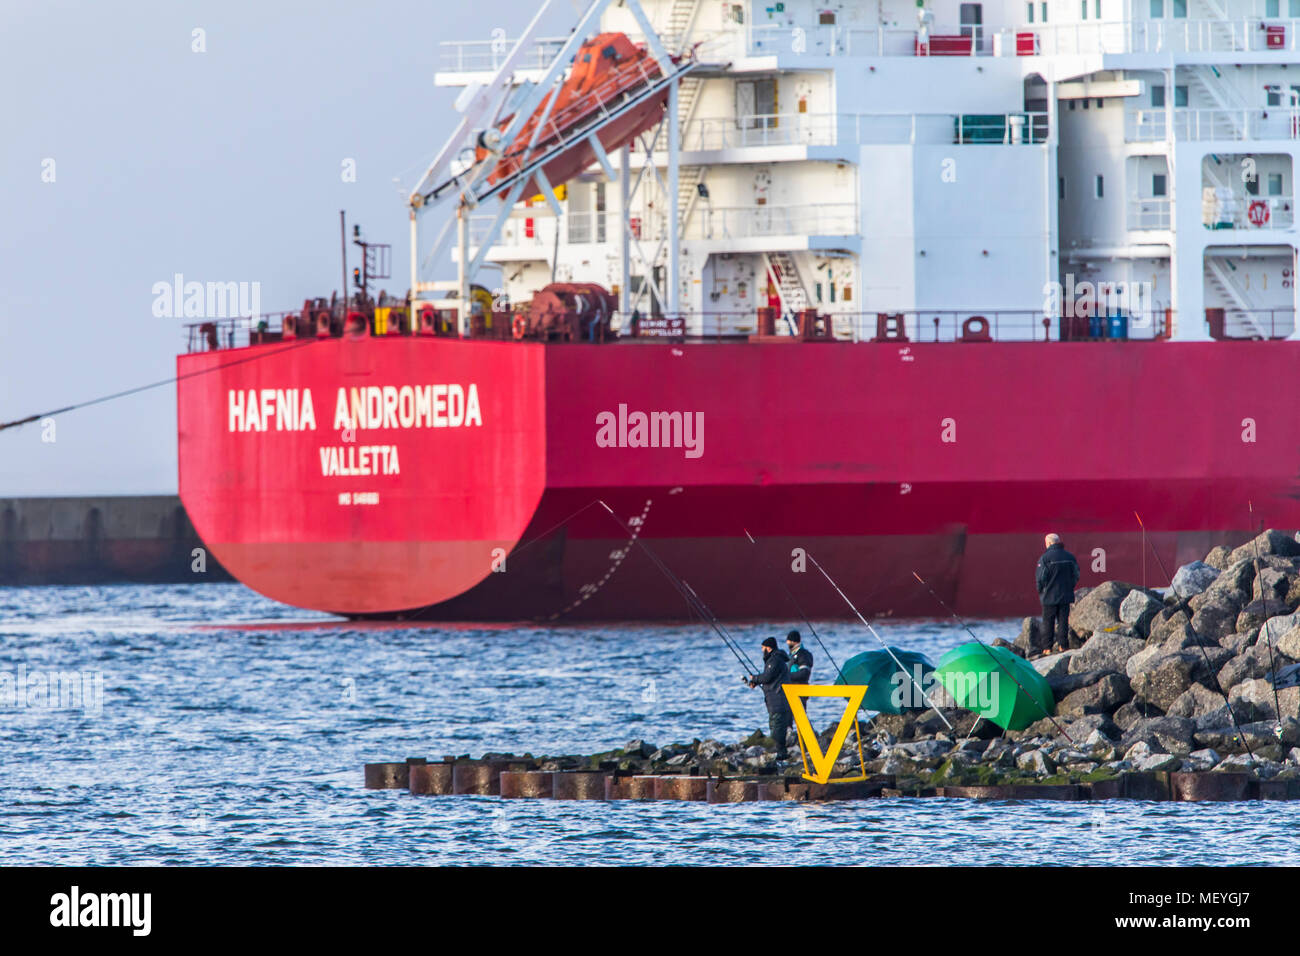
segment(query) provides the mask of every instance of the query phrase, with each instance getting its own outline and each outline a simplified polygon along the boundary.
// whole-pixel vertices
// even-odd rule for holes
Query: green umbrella
[[[990,646],[977,641],[962,644],[944,654],[934,676],[960,706],[1008,730],[1019,730],[1054,712],[1054,695],[1048,683],[1028,662],[1002,647]]]
[[[868,685],[861,709],[899,715],[905,710],[922,709],[926,707],[913,682],[925,688],[929,674],[934,671],[934,664],[923,654],[890,647],[888,652],[884,650],[874,650],[861,653],[847,660],[841,670],[842,676],[836,679],[835,684]],[[906,671],[900,671],[898,663],[903,665]],[[891,651],[897,662],[890,655]]]

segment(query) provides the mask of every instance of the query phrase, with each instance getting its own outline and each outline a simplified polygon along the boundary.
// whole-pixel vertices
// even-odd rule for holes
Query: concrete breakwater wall
[[[193,527],[177,495],[146,496],[48,497],[0,498],[0,584],[17,585],[106,583],[119,581],[157,583],[231,581],[231,577],[204,546]]]
[[[607,800],[668,800],[725,803],[760,801],[822,801],[901,797],[938,797],[995,800],[1100,800],[1113,799],[1193,801],[1300,800],[1300,779],[1262,779],[1246,772],[1130,772],[1088,782],[1068,783],[1011,782],[985,785],[925,786],[920,780],[887,774],[872,775],[863,781],[817,784],[789,775],[706,776],[689,773],[632,773],[615,770],[541,770],[534,760],[455,760],[431,763],[419,757],[400,762],[366,764],[363,772],[367,789],[401,789],[415,795],[452,796],[495,796],[511,799]]]

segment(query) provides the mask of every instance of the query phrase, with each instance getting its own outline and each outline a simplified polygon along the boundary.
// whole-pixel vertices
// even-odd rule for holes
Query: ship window
[[[1088,16],[1088,5],[1087,0],[1081,0],[1081,19],[1087,20]]]
[[[1279,196],[1283,194],[1283,178],[1281,173],[1270,173],[1268,177],[1268,195],[1273,196]]]
[[[1189,102],[1188,86],[1184,85],[1176,85],[1174,91],[1174,107],[1187,107]]]
[[[1104,198],[1104,177],[1100,175],[1095,176],[1095,197],[1099,199]]]
[[[1300,0],[1289,0],[1288,7],[1289,17],[1293,19],[1300,18]]]
[[[836,14],[832,11],[819,11],[819,25],[836,25]]]
[[[1066,197],[1066,181],[1063,176],[1058,178],[1058,200],[1064,200]]]
[[[1101,18],[1101,0],[1094,0],[1094,18],[1099,19]]]
[[[1165,87],[1162,85],[1153,85],[1151,88],[1151,106],[1154,108],[1163,108],[1165,105]]]
[[[1249,195],[1256,196],[1259,194],[1259,179],[1257,175],[1252,175],[1245,180],[1245,190]]]
[[[1266,93],[1266,105],[1272,107],[1281,106],[1281,94],[1276,88],[1269,88]]]
[[[1043,0],[1040,5],[1040,18],[1041,22],[1046,23],[1048,20],[1048,5],[1046,0]]]
[[[1164,0],[1150,0],[1150,5],[1149,14],[1151,18],[1162,18],[1164,15]]]
[[[1033,2],[1026,3],[1027,9],[1027,23],[1033,24],[1034,20],[1034,6]]]
[[[1152,179],[1152,197],[1165,197],[1167,194],[1167,179],[1165,174],[1153,174]]]
[[[1096,98],[1096,108],[1099,109],[1103,108],[1103,98]]]
[[[1271,18],[1277,18],[1280,14],[1280,0],[1266,0],[1265,7],[1265,16]]]
[[[1176,18],[1187,18],[1187,0],[1172,0],[1172,16]]]

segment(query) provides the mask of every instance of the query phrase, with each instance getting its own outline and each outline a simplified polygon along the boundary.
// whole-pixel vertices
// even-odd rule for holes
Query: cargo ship
[[[1300,419],[1296,415],[1294,163],[1300,138],[1297,27],[1273,1],[1188,0],[974,3],[595,0],[563,39],[538,36],[543,9],[516,39],[444,44],[439,84],[461,87],[455,133],[410,191],[411,276],[406,294],[371,291],[388,273],[388,247],[363,242],[353,288],[276,315],[195,323],[178,365],[179,491],[196,530],[225,568],[255,590],[284,603],[362,618],[589,620],[685,618],[692,612],[654,559],[688,582],[720,618],[785,618],[845,616],[846,605],[806,559],[814,555],[865,613],[929,617],[939,610],[915,570],[962,614],[1001,617],[1035,610],[1032,570],[1046,532],[1061,533],[1089,583],[1118,578],[1161,586],[1153,549],[1168,568],[1246,539],[1261,526],[1300,527]],[[455,280],[430,280],[424,266],[451,258]],[[449,215],[436,237],[420,225],[437,208]]]

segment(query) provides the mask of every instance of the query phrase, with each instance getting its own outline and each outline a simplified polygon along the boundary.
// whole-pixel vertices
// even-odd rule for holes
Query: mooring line
[[[311,338],[272,352],[249,356],[203,369],[172,376],[166,379],[139,386],[49,411],[43,412],[5,423],[0,423],[0,431],[17,427],[46,418],[125,397],[145,391],[208,374],[228,368],[276,356],[314,344],[322,339]]]

